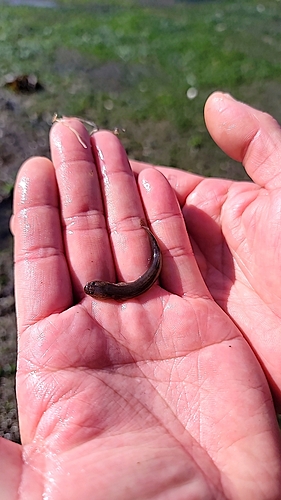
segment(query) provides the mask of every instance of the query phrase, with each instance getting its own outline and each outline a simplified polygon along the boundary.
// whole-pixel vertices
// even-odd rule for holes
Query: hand
[[[80,122],[72,119],[69,123],[88,146],[85,150],[65,123],[55,124],[51,133],[52,163],[46,159],[34,158],[24,164],[17,178],[12,226],[15,237],[15,279],[19,340],[17,392],[23,455],[19,446],[1,440],[5,465],[1,467],[0,487],[8,499],[18,496],[23,499],[81,500],[188,499],[279,500],[281,491],[281,463],[280,438],[270,393],[263,373],[252,351],[238,329],[211,297],[198,269],[175,196],[167,181],[157,170],[146,170],[138,176],[138,190],[125,154],[117,138],[108,132],[97,132],[90,140]],[[99,279],[130,281],[140,276],[148,264],[150,247],[146,233],[139,224],[145,216],[160,244],[163,256],[163,267],[160,282],[138,298],[121,303],[113,301],[97,301],[84,294],[83,286],[88,280]]]
[[[281,411],[281,372],[280,368],[281,350],[281,289],[280,285],[281,269],[281,172],[280,167],[281,145],[281,130],[277,122],[270,116],[241,103],[222,93],[215,93],[208,99],[205,109],[205,120],[210,133],[219,146],[232,158],[243,163],[248,174],[254,182],[240,182],[211,178],[204,178],[173,169],[158,168],[168,179],[175,190],[181,205],[187,228],[201,273],[213,298],[227,313],[239,327],[250,344],[265,372],[274,395],[277,408]],[[148,165],[132,162],[134,170],[140,171]]]

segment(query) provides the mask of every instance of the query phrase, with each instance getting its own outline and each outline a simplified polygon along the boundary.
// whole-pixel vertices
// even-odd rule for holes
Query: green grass
[[[168,8],[139,7],[137,1],[129,0],[103,2],[101,9],[98,2],[83,0],[78,7],[72,2],[61,0],[59,9],[41,9],[1,6],[0,31],[0,74],[36,73],[45,87],[45,92],[29,100],[30,113],[44,114],[56,111],[63,114],[72,114],[96,121],[101,127],[123,126],[127,131],[124,141],[130,154],[140,159],[185,167],[195,161],[192,170],[212,175],[228,175],[227,163],[217,168],[210,165],[208,159],[211,142],[204,127],[202,112],[206,96],[216,89],[226,90],[243,99],[244,93],[250,102],[259,105],[258,97],[262,86],[274,81],[278,87],[281,81],[280,58],[281,35],[280,26],[281,17],[278,2],[267,1],[265,10],[254,1],[235,2],[229,1],[194,4],[179,2]],[[195,87],[198,93],[196,98],[189,100],[185,94],[190,87]],[[215,156],[219,161],[228,161],[216,151]]]

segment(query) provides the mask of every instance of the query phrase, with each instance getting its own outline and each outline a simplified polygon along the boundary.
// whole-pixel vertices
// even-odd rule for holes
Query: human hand
[[[281,145],[281,130],[277,122],[270,116],[233,99],[229,96],[221,93],[215,93],[208,99],[205,109],[205,117],[208,130],[218,145],[232,158],[243,163],[248,174],[254,182],[236,182],[228,180],[201,177],[173,169],[159,168],[168,179],[175,190],[181,205],[187,228],[201,273],[213,298],[227,313],[239,327],[247,339],[266,373],[277,407],[281,411],[281,372],[280,368],[281,350],[281,290],[280,286],[281,266],[281,175],[280,167]],[[135,171],[140,171],[148,165],[131,162]]]
[[[0,487],[5,484],[6,498],[67,500],[142,499],[232,499],[279,500],[281,491],[280,438],[269,390],[263,373],[249,346],[234,324],[210,296],[196,264],[182,217],[173,192],[165,178],[153,168],[140,173],[138,181],[139,193],[124,152],[117,138],[108,132],[99,132],[89,139],[80,122],[71,119],[71,124],[87,144],[87,149],[83,148],[69,128],[61,123],[55,124],[51,133],[52,163],[46,159],[32,159],[23,165],[17,179],[12,226],[15,237],[15,279],[19,342],[17,392],[23,455],[19,446],[1,441],[12,479],[5,475],[1,466]],[[139,221],[146,217],[162,248],[163,264],[160,282],[143,295],[123,303],[94,300],[83,293],[83,285],[91,279],[134,280],[146,268],[150,254],[150,245]]]

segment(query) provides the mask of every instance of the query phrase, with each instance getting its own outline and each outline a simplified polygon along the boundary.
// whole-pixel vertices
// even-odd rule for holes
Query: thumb
[[[205,118],[207,129],[214,140],[221,149],[232,158],[237,161],[242,162],[248,174],[254,182],[263,187],[267,187],[272,189],[281,186],[281,180],[280,162],[281,150],[281,132],[280,127],[276,120],[269,115],[234,99],[230,95],[219,92],[215,92],[208,99],[205,105]]]

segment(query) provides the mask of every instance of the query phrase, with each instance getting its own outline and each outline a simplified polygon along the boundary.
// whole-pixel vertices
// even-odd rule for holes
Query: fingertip
[[[46,157],[36,156],[31,156],[22,163],[20,170],[24,168],[32,168],[34,165],[37,169],[39,163],[40,163],[44,166],[46,164],[52,164],[51,160]]]
[[[111,164],[111,170],[119,171],[121,165],[131,172],[131,166],[125,150],[118,136],[111,131],[102,129],[94,133],[90,138],[95,158],[96,163],[98,164],[100,169],[105,168],[108,162]]]
[[[48,197],[52,192],[56,194],[56,187],[53,164],[47,157],[31,157],[24,162],[20,168],[16,179],[14,191],[14,213],[16,213],[17,209],[31,205],[42,201],[42,186],[48,186]]]
[[[43,157],[35,156],[29,158],[23,162],[17,174],[15,185],[15,189],[18,188],[19,183],[24,176],[32,176],[36,175],[41,176],[46,170],[53,169],[53,165],[50,159]]]
[[[206,104],[214,103],[226,100],[230,101],[235,102],[236,100],[230,93],[221,91],[213,91],[208,97],[206,101]]]
[[[152,167],[148,167],[140,171],[138,179],[139,183],[144,191],[146,191],[148,194],[154,190],[157,184],[156,194],[163,189],[171,189],[168,182],[163,174],[158,170]]]
[[[72,159],[81,158],[90,158],[91,156],[90,136],[88,131],[82,122],[77,117],[63,117],[54,122],[50,130],[50,146],[52,158],[55,165]]]
[[[211,126],[213,117],[217,114],[221,114],[227,110],[233,104],[237,103],[239,102],[228,93],[226,93],[219,91],[214,91],[207,99],[204,108],[204,116],[206,123],[208,129],[210,124]]]
[[[39,179],[46,174],[46,171],[53,170],[53,164],[48,158],[44,157],[35,156],[29,158],[23,162],[17,174],[16,180],[15,182],[14,193],[22,189],[24,182],[28,182],[29,178],[35,179]]]
[[[133,184],[136,188],[135,179],[135,175],[132,169],[125,149],[118,136],[113,131],[102,129],[93,134],[90,139],[95,163],[99,176],[102,181],[101,183],[103,191],[109,193],[109,180],[112,175],[115,177],[114,182],[115,186],[119,191],[123,188],[120,183],[125,183],[123,186],[126,192],[125,184],[130,191],[132,187],[131,179],[134,178]],[[125,176],[130,183],[127,186]],[[110,195],[113,196],[113,190]]]
[[[253,108],[235,99],[229,94],[221,92],[215,92],[207,99],[204,111],[204,115],[206,126],[211,136],[218,146],[228,155],[236,161],[242,162],[248,145],[257,131],[259,124]]]
[[[179,205],[174,191],[166,177],[158,170],[154,168],[147,168],[139,173],[138,181],[142,198],[151,222],[152,223],[167,217],[167,214],[173,214],[180,211]]]

